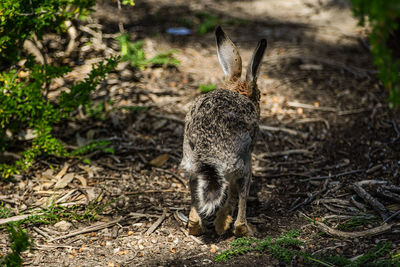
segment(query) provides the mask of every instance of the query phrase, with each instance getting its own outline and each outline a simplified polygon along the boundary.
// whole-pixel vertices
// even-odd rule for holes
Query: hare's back
[[[254,105],[248,98],[235,92],[224,89],[218,89],[196,99],[186,118],[185,134],[185,138],[190,148],[198,158],[209,158],[218,159],[222,161],[229,159],[235,161],[242,157],[248,156],[254,143],[255,136],[258,130],[258,115]]]

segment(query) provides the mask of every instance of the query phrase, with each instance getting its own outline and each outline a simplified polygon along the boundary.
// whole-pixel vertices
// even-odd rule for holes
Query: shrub
[[[51,102],[44,95],[43,85],[50,79],[62,76],[70,70],[69,68],[35,64],[29,67],[30,75],[24,78],[17,78],[21,70],[12,70],[8,72],[4,72],[0,74],[0,103],[2,103],[0,110],[0,149],[3,151],[12,146],[16,141],[17,137],[22,131],[33,130],[33,136],[31,147],[25,150],[17,161],[10,164],[4,163],[0,164],[0,175],[6,178],[30,167],[37,156],[44,154],[66,155],[66,152],[61,142],[53,136],[52,132],[53,126],[61,121],[70,117],[72,112],[81,105],[88,103],[90,94],[105,76],[108,73],[116,66],[119,58],[113,57],[94,66],[87,78],[83,81],[71,87],[69,92],[63,92],[59,97],[57,102]]]
[[[120,45],[122,60],[130,62],[131,66],[140,70],[144,70],[148,66],[178,66],[181,62],[173,56],[177,51],[176,50],[172,50],[160,53],[149,59],[147,59],[144,51],[143,46],[144,40],[140,40],[135,42],[134,43],[130,42],[129,35],[127,34],[123,34],[117,38]]]
[[[5,157],[0,157],[0,177],[6,178],[30,167],[37,156],[47,154],[66,155],[67,153],[62,144],[52,133],[54,125],[69,117],[76,108],[89,102],[91,93],[102,80],[116,65],[118,61],[118,57],[112,57],[94,66],[86,79],[72,86],[68,92],[64,92],[56,99],[52,101],[47,99],[48,87],[52,79],[62,76],[71,71],[69,67],[35,63],[33,56],[25,54],[22,48],[24,42],[28,39],[32,38],[40,41],[44,33],[50,31],[62,32],[65,28],[65,21],[87,15],[95,4],[97,0],[2,0],[0,4],[0,123],[0,152],[11,150],[23,153],[13,155],[15,159],[10,160]],[[31,133],[28,148],[21,149],[21,135],[27,132]],[[26,147],[28,141],[24,138],[22,145]],[[124,1],[130,3],[134,1]]]
[[[371,51],[374,57],[374,64],[378,67],[379,71],[378,76],[383,84],[389,91],[389,101],[391,106],[400,106],[400,77],[399,73],[400,69],[400,58],[394,58],[392,49],[400,49],[400,46],[396,48],[389,47],[388,43],[390,38],[400,39],[399,31],[395,31],[399,29],[400,13],[400,2],[397,0],[387,0],[383,1],[379,0],[352,0],[354,14],[359,18],[362,25],[365,23],[365,18],[366,16],[372,28],[372,32],[370,34]]]
[[[14,267],[21,266],[22,262],[21,253],[31,247],[31,243],[28,236],[26,231],[19,226],[9,225],[7,228],[11,241],[10,247],[12,252],[3,257],[0,257],[0,266]]]
[[[44,32],[50,30],[54,30],[60,33],[65,29],[65,21],[74,18],[87,15],[95,4],[97,0],[1,0],[0,5],[0,62],[14,63],[22,58],[21,48],[25,40],[35,36],[40,40]]]

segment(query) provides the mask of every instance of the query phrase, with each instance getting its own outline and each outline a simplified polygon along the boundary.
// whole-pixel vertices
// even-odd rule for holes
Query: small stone
[[[121,209],[125,207],[125,199],[123,198],[119,198],[121,199],[118,199],[117,203],[117,207]]]
[[[218,247],[214,244],[212,244],[210,248],[210,252],[214,254],[215,253],[217,252]]]
[[[65,232],[69,230],[72,226],[72,224],[68,222],[64,221],[61,221],[57,223],[53,226],[55,227],[59,230]]]

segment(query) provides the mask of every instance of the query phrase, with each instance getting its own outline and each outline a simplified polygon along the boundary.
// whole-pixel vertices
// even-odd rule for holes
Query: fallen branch
[[[341,231],[330,227],[325,224],[318,221],[313,220],[309,217],[304,214],[305,213],[299,213],[303,216],[309,220],[312,220],[319,229],[325,233],[330,235],[335,236],[346,238],[355,238],[373,236],[389,231],[392,227],[392,225],[390,224],[385,223],[377,227],[369,229],[364,231],[348,232]]]
[[[352,195],[352,197],[350,199],[351,203],[360,210],[365,211],[365,205],[363,203],[359,202],[355,199],[356,195]]]
[[[392,225],[385,223],[383,225],[363,231],[350,232],[346,232],[334,229],[328,226],[323,223],[316,221],[315,220],[316,225],[325,233],[335,236],[337,236],[345,238],[355,238],[373,236],[380,234],[381,234],[390,230],[391,230]]]
[[[386,223],[393,219],[394,218],[400,216],[400,210],[398,210],[398,211],[394,213],[390,216],[384,221]]]
[[[395,202],[400,203],[400,195],[392,192],[388,190],[386,190],[381,187],[380,186],[377,190],[377,194],[382,197],[388,199],[389,199]]]
[[[136,195],[143,194],[160,193],[168,193],[172,192],[183,193],[189,193],[189,191],[183,190],[179,191],[175,189],[166,189],[162,190],[146,190],[142,191],[128,192],[123,193],[126,195]]]
[[[366,185],[372,185],[387,184],[387,181],[377,180],[374,179],[370,180],[363,180],[356,183],[357,184],[361,186]]]
[[[379,213],[383,220],[386,220],[388,212],[382,203],[381,203],[376,199],[369,194],[362,186],[357,183],[353,183],[351,187],[357,194],[359,196],[366,202],[369,204]]]
[[[75,231],[65,235],[50,239],[49,242],[53,242],[54,241],[71,237],[82,234],[90,232],[96,231],[107,228],[116,224],[120,222],[123,218],[124,217],[121,217],[117,219],[109,222],[99,224],[90,226],[80,230]]]
[[[282,127],[276,127],[264,125],[261,125],[259,126],[260,130],[275,132],[283,132],[291,135],[298,136],[299,136],[305,139],[308,137],[308,133],[306,133],[291,129]]]
[[[302,202],[297,204],[291,208],[290,209],[289,211],[293,211],[297,209],[299,207],[306,204],[310,203],[315,200],[318,195],[322,194],[327,190],[329,182],[329,180],[326,180],[324,184],[322,189],[321,190],[314,193],[309,197],[307,198]]]
[[[306,149],[291,149],[293,150],[277,151],[278,152],[262,153],[261,154],[254,156],[259,160],[264,160],[261,158],[272,157],[283,156],[297,154],[302,154],[309,155],[314,153]]]
[[[150,228],[146,231],[145,235],[148,236],[152,234],[156,229],[164,220],[165,219],[167,214],[167,210],[165,209],[164,209],[162,214],[155,223],[152,224]]]
[[[7,224],[7,223],[21,221],[33,216],[38,216],[43,215],[43,213],[40,213],[36,214],[32,214],[20,215],[7,218],[3,219],[0,219],[0,225]]]
[[[391,185],[387,186],[385,185],[380,187],[384,188],[383,189],[391,191],[395,193],[400,193],[400,187],[393,185]]]
[[[134,212],[130,212],[129,215],[129,217],[140,218],[151,218],[149,217],[157,218],[160,216],[151,214],[140,213]]]
[[[51,239],[52,237],[48,234],[39,228],[34,226],[33,229],[35,231],[47,239]]]
[[[349,171],[348,171],[336,174],[323,176],[318,176],[300,180],[301,182],[305,182],[313,180],[322,180],[326,179],[333,178],[341,176],[344,176],[356,173],[363,172],[363,170],[351,170]]]
[[[316,106],[308,104],[301,103],[292,101],[290,101],[286,104],[290,107],[300,108],[316,110],[332,112],[337,112],[339,111],[335,108],[331,107],[324,107]]]
[[[295,123],[298,124],[310,123],[319,122],[323,122],[328,130],[330,129],[330,125],[328,121],[328,120],[321,118],[303,118],[305,119],[296,120]]]

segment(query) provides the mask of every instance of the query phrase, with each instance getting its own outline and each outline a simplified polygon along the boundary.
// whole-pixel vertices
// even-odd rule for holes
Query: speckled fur
[[[222,234],[226,231],[232,220],[232,215],[238,199],[240,206],[235,226],[248,229],[245,216],[247,194],[251,177],[251,153],[254,146],[258,131],[259,115],[259,104],[260,94],[256,84],[257,70],[262,58],[266,45],[265,39],[257,48],[252,60],[248,76],[245,81],[240,80],[241,68],[241,61],[239,53],[234,45],[221,29],[216,28],[217,45],[220,50],[218,55],[225,74],[229,78],[224,87],[213,91],[197,98],[192,105],[186,117],[185,122],[183,149],[183,158],[180,166],[189,176],[192,201],[192,207],[189,218],[189,232],[198,233],[201,226],[201,217],[213,214],[215,210],[220,209],[214,222],[217,233]]]

